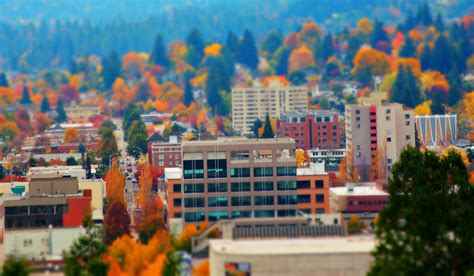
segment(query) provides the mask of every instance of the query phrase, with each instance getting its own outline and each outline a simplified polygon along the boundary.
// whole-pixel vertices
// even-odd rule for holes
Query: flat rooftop
[[[352,253],[368,253],[374,249],[375,245],[375,239],[371,236],[368,237],[334,238],[295,239],[279,239],[257,240],[210,240],[210,246],[211,250],[219,254],[250,255],[285,255],[308,254]]]
[[[243,137],[226,137],[219,139],[215,140],[195,141],[185,141],[182,143],[183,147],[188,146],[198,146],[221,145],[231,145],[229,144],[241,145],[246,144],[244,145],[261,144],[268,144],[295,143],[293,138],[278,138],[258,139],[254,138],[250,139]]]
[[[171,179],[181,179],[182,177],[182,169],[177,167],[173,168],[165,168],[164,171],[165,178],[166,180]]]
[[[353,191],[349,191],[347,187],[332,187],[330,188],[330,192],[336,194],[336,195],[345,196],[351,195],[352,196],[364,196],[368,195],[377,196],[388,196],[388,193],[378,189],[374,186],[353,186]]]

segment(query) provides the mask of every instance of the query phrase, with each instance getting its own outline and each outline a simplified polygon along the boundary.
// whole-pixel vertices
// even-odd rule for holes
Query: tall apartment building
[[[444,114],[442,115],[437,115],[415,116],[415,121],[418,138],[421,144],[426,147],[431,148],[437,147],[439,146],[443,147],[448,145],[455,144],[457,140],[457,114]]]
[[[368,181],[370,178],[370,170],[376,155],[382,155],[380,159],[383,159],[387,173],[389,173],[392,165],[397,161],[403,148],[408,145],[415,146],[415,139],[414,112],[410,109],[404,109],[401,104],[389,104],[385,105],[347,105],[345,114],[346,128],[346,140],[348,147],[352,147],[349,153],[353,155],[351,159],[355,168],[357,168],[362,181]]]
[[[306,150],[314,149],[318,148],[323,149],[336,149],[341,147],[341,136],[339,124],[339,117],[336,111],[332,111],[314,110],[312,111],[295,112],[283,114],[277,121],[276,125],[277,131],[277,137],[294,138],[296,143],[296,147]]]
[[[251,127],[257,119],[264,120],[267,114],[273,119],[277,119],[282,113],[308,109],[308,88],[305,86],[285,86],[278,80],[270,80],[268,86],[264,86],[257,82],[251,87],[236,87],[232,88],[232,116],[233,128],[242,134],[251,133]]]
[[[181,166],[181,143],[179,143],[176,136],[170,136],[169,141],[163,142],[159,141],[155,142],[151,142],[149,145],[149,158],[152,165],[162,170],[166,168],[179,167]]]
[[[183,218],[185,223],[190,223],[204,221],[216,221],[222,218],[244,218],[281,217],[296,216],[298,210],[307,214],[325,213],[329,212],[329,177],[323,170],[307,169],[296,169],[296,160],[294,156],[295,145],[294,140],[285,138],[265,139],[252,139],[231,138],[213,141],[195,141],[183,142],[183,163],[182,174],[170,169],[165,170],[165,176],[167,188],[169,218]]]

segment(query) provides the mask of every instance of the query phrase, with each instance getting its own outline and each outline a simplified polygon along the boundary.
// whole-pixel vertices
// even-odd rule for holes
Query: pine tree
[[[435,42],[432,58],[432,68],[445,74],[452,70],[452,65],[453,59],[452,52],[452,48],[449,43],[449,42],[444,34],[438,36]]]
[[[445,26],[443,20],[443,19],[440,13],[438,13],[434,23],[434,25],[437,31],[441,33],[442,32],[444,32],[445,28]]]
[[[262,135],[260,138],[274,138],[274,133],[271,125],[271,121],[269,115],[267,114],[265,119],[264,128]]]
[[[86,173],[86,178],[88,179],[92,179],[93,176],[91,170],[92,170],[91,167],[91,160],[89,155],[87,155],[85,167]]]
[[[433,91],[432,103],[430,107],[432,114],[444,114],[445,112],[443,104],[444,101],[443,100],[440,91],[437,89],[435,89],[434,93]]]
[[[262,45],[262,50],[268,52],[271,56],[282,44],[282,40],[281,35],[275,32],[270,32],[268,36],[265,39]]]
[[[424,4],[419,7],[417,17],[418,23],[420,23],[427,27],[431,26],[433,22],[431,14],[430,9],[427,3],[425,2]]]
[[[121,73],[121,62],[117,53],[118,52],[112,51],[109,56],[103,59],[102,66],[102,70],[101,74],[104,82],[105,88],[110,89],[117,78],[120,77]]]
[[[397,75],[394,83],[391,89],[391,102],[398,102],[398,103],[402,102],[402,96],[404,92],[405,71],[402,65],[399,65]]]
[[[433,64],[432,59],[433,58],[432,55],[433,55],[430,46],[426,45],[424,45],[422,54],[420,58],[420,59],[422,70],[427,70],[432,68]]]
[[[234,33],[231,31],[229,31],[227,35],[226,42],[226,46],[234,57],[234,58],[238,56],[239,52],[239,42],[238,38],[235,33]]]
[[[383,27],[382,21],[376,20],[374,24],[374,28],[373,30],[371,43],[373,48],[377,48],[378,43],[382,42],[386,42],[389,43],[389,41],[390,41],[386,32]]]
[[[320,54],[321,58],[324,62],[330,57],[335,54],[334,44],[333,43],[333,39],[331,33],[329,33],[324,37],[323,41]]]
[[[217,113],[218,107],[221,103],[221,99],[219,93],[221,87],[220,82],[220,76],[221,72],[219,70],[219,59],[211,56],[208,60],[208,74],[206,82],[206,91],[207,99],[210,109]]]
[[[58,100],[56,110],[57,116],[56,121],[59,123],[65,122],[67,119],[67,115],[64,109],[63,101],[62,100]]]
[[[411,67],[404,68],[400,64],[398,71],[396,79],[392,87],[391,92],[391,101],[401,103],[409,107],[413,108],[421,103],[421,93],[418,80],[411,70]]]
[[[276,74],[279,75],[287,75],[288,71],[288,60],[291,53],[290,52],[287,48],[283,48],[278,58],[278,62],[276,68]]]
[[[21,98],[20,104],[31,104],[32,102],[30,98],[29,91],[29,90],[25,83],[23,87],[23,89],[22,100]]]
[[[186,58],[187,62],[193,66],[195,68],[197,68],[199,64],[200,64],[204,54],[204,43],[200,33],[198,29],[194,28],[190,31],[190,32],[186,38],[186,43],[188,47],[188,54]]]
[[[242,40],[240,41],[239,48],[239,59],[238,59],[242,64],[247,66],[248,67],[253,70],[257,69],[257,68],[259,61],[257,50],[256,48],[254,39],[252,34],[247,28],[244,32]]]
[[[187,70],[184,74],[184,104],[187,106],[189,106],[194,100],[192,85],[191,86],[190,80],[192,77],[192,72],[188,71]]]
[[[448,99],[448,103],[451,107],[452,106],[456,105],[461,99],[463,95],[463,91],[461,75],[455,70],[453,70],[448,74],[448,78],[447,78],[449,85]]]
[[[260,119],[256,119],[258,120],[255,120],[252,126],[252,131],[255,137],[259,137],[259,130],[263,125],[261,120]]]
[[[161,34],[157,34],[157,35],[154,42],[152,50],[150,54],[149,62],[152,64],[156,65],[160,65],[164,67],[168,67],[169,63],[167,56],[167,51],[162,37]]]
[[[40,107],[41,112],[45,113],[51,110],[50,106],[49,101],[46,95],[43,95]]]
[[[399,53],[399,56],[402,57],[408,58],[415,57],[416,50],[412,39],[408,36],[406,36],[404,45],[402,47]]]
[[[0,73],[0,87],[9,87],[8,81],[5,74],[3,73],[4,72]]]

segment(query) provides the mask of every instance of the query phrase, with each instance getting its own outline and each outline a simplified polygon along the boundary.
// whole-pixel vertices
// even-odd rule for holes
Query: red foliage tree
[[[126,234],[130,234],[130,216],[125,205],[121,202],[117,201],[113,202],[108,206],[105,218],[105,242],[110,245],[114,240]]]
[[[68,103],[72,101],[79,101],[79,96],[80,98],[79,91],[72,85],[68,84],[62,86],[60,92],[59,97],[63,102]]]

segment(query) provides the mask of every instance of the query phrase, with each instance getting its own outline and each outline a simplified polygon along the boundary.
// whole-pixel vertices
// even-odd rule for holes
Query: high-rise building
[[[251,127],[257,119],[264,120],[267,114],[273,119],[279,118],[280,114],[287,112],[291,112],[299,110],[307,110],[308,106],[308,88],[305,86],[291,86],[285,85],[279,80],[269,80],[267,87],[257,82],[251,87],[236,87],[232,88],[232,116],[233,128],[242,134],[246,134],[251,133]]]
[[[278,119],[276,124],[277,132],[277,137],[295,138],[296,147],[306,150],[319,148],[324,149],[336,149],[341,147],[341,136],[339,124],[339,115],[334,111],[313,110],[313,111],[296,112],[284,114]]]
[[[403,148],[408,145],[415,146],[415,137],[414,114],[413,110],[409,109],[404,109],[401,104],[388,104],[386,105],[347,105],[345,114],[346,128],[346,141],[349,148],[348,153],[353,155],[348,159],[353,162],[349,168],[357,169],[362,181],[367,181],[370,179],[371,167],[380,165],[374,164],[375,160],[382,162],[384,171],[389,175],[391,167],[398,159]]]
[[[442,115],[435,115],[415,116],[415,121],[418,139],[423,146],[430,148],[434,148],[439,146],[443,147],[448,145],[455,144],[457,140],[457,114],[444,114]]]

